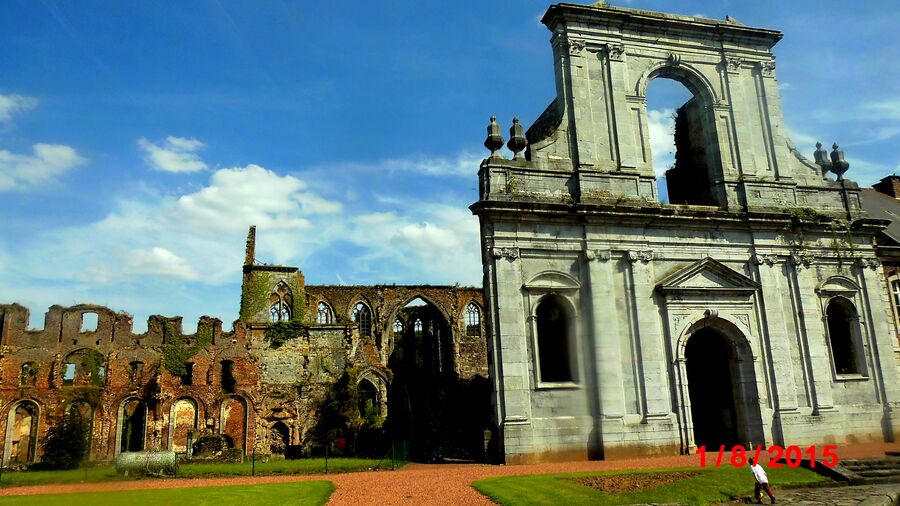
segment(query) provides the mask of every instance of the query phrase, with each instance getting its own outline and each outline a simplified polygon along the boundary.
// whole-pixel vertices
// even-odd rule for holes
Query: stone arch
[[[456,353],[456,337],[453,331],[452,323],[454,320],[447,309],[422,293],[418,292],[410,296],[395,300],[400,301],[389,310],[390,317],[384,320],[383,336],[390,336],[389,339],[382,338],[381,342],[383,354],[385,358],[390,357],[396,343],[396,337],[394,334],[394,323],[400,316],[403,309],[411,302],[417,299],[420,299],[432,307],[436,308],[450,328],[451,334],[450,338],[454,345],[454,350]],[[401,318],[404,326],[404,333],[411,327],[414,321],[406,321]]]
[[[832,366],[836,375],[865,375],[865,356],[860,328],[860,313],[853,300],[843,295],[835,295],[827,299],[823,316],[829,351],[831,355]]]
[[[316,316],[315,320],[317,324],[322,325],[335,323],[335,316],[334,305],[325,297],[318,297],[316,304]],[[321,311],[324,307],[325,312]]]
[[[74,350],[65,355],[63,362],[62,378],[64,386],[80,386],[87,385],[100,386],[105,382],[106,370],[106,357],[94,348],[83,347]]]
[[[679,63],[675,65],[672,61],[665,60],[654,63],[640,75],[635,85],[635,92],[638,97],[645,98],[650,82],[657,78],[666,78],[678,81],[696,96],[700,96],[706,105],[712,106],[718,103],[720,99],[716,94],[714,86],[703,72],[688,63]]]
[[[574,304],[567,297],[555,292],[548,292],[535,298],[531,306],[530,316],[534,354],[535,373],[538,384],[567,383],[577,383],[580,373],[577,360],[578,352],[577,312]]]
[[[146,402],[141,398],[134,396],[128,396],[120,401],[118,409],[115,452],[117,456],[120,452],[140,451],[144,449],[146,442],[148,411]]]
[[[277,453],[283,454],[285,450],[291,443],[291,428],[283,421],[276,421],[269,428],[269,451],[274,454]]]
[[[463,336],[468,337],[481,337],[484,333],[485,312],[484,307],[473,298],[471,298],[463,305],[462,320]],[[477,324],[477,332],[475,332],[469,320],[471,308],[477,310]]]
[[[387,392],[388,382],[384,375],[373,369],[369,368],[359,375],[357,384],[360,385],[363,381],[367,381],[375,387],[377,394],[376,400],[379,413],[382,417],[386,417],[388,413],[387,408]]]
[[[249,404],[247,399],[240,395],[232,394],[221,402],[220,409],[219,433],[230,438],[234,448],[242,449],[246,455],[248,437],[249,417]]]
[[[30,399],[22,399],[10,404],[7,413],[7,420],[4,447],[4,454],[3,461],[4,465],[26,465],[37,461],[37,453],[39,433],[41,408],[37,401]]]
[[[200,411],[198,402],[193,398],[188,396],[179,398],[172,403],[170,407],[169,426],[169,448],[174,451],[180,453],[190,453],[190,442],[196,440],[196,434],[200,417]]]
[[[727,384],[730,401],[730,405],[718,405],[721,424],[727,427],[726,410],[733,426],[731,435],[719,435],[723,442],[717,444],[766,445],[766,435],[762,417],[762,393],[764,389],[761,370],[756,367],[757,358],[750,339],[738,325],[713,310],[707,310],[702,318],[696,320],[681,333],[676,342],[675,357],[677,390],[676,395],[676,413],[679,422],[684,452],[693,452],[699,445],[708,444],[712,438],[709,420],[718,415],[704,409],[712,404],[705,401],[713,394],[701,392],[703,386],[716,387]],[[711,351],[715,342],[719,343],[718,354],[708,353],[691,358],[691,349]],[[709,373],[712,377],[701,381],[699,373]],[[702,361],[693,364],[689,363],[690,358]],[[698,442],[697,436],[707,439]],[[704,434],[697,434],[696,430],[703,430]]]

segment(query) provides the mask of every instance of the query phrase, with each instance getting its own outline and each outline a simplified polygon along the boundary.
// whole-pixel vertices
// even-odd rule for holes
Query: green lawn
[[[194,505],[216,505],[231,504],[276,506],[277,505],[306,505],[317,506],[325,504],[335,487],[330,481],[310,481],[308,482],[237,486],[181,488],[66,494],[0,497],[0,505],[10,504],[44,506],[83,504],[123,505],[134,506],[156,506],[189,504]]]
[[[127,479],[136,479],[136,477],[126,478],[117,474],[112,466],[102,466],[75,470],[57,471],[38,471],[4,472],[0,478],[0,487],[46,484],[57,484],[111,481]],[[198,463],[179,465],[178,478],[242,476],[251,476],[252,462],[247,461],[243,463]],[[272,461],[267,463],[256,461],[256,475],[295,475],[324,473],[325,463],[323,458]],[[346,472],[370,469],[377,465],[380,460],[356,458],[329,458],[328,463],[328,472]],[[381,462],[381,469],[390,468],[390,461]]]
[[[753,490],[754,480],[748,468],[736,468],[730,466],[703,470],[703,474],[669,485],[633,493],[611,494],[567,481],[566,478],[629,473],[635,471],[624,471],[605,473],[586,473],[503,477],[480,480],[471,484],[474,488],[499,504],[508,506],[528,504],[535,505],[626,504],[660,502],[673,502],[702,505],[728,500],[750,494]],[[768,468],[767,473],[777,495],[779,487],[789,485],[802,485],[825,481],[829,479],[804,469]],[[639,472],[683,471],[697,471],[697,468],[649,470]]]

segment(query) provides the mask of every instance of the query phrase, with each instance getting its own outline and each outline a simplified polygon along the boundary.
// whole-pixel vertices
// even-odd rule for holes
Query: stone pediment
[[[666,277],[655,288],[662,293],[683,293],[690,292],[701,293],[740,294],[749,294],[759,289],[760,285],[756,282],[742,274],[711,258],[707,257],[688,266],[678,270]]]

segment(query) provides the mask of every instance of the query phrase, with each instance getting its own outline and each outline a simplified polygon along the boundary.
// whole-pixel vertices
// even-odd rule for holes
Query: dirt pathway
[[[699,467],[699,455],[690,455],[607,461],[575,462],[514,466],[496,466],[469,464],[454,464],[434,465],[412,464],[396,471],[359,472],[325,475],[168,479],[58,485],[47,485],[7,488],[0,490],[0,496],[131,490],[141,489],[239,485],[325,480],[333,481],[337,488],[329,501],[329,505],[406,505],[419,504],[442,505],[488,505],[493,504],[469,486],[473,481],[489,477],[515,475],[676,467]],[[900,451],[900,443],[855,445],[841,447],[838,452],[842,459],[884,455],[885,450]]]

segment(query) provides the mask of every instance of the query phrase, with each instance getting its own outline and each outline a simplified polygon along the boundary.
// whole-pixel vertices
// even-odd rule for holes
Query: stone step
[[[864,477],[881,477],[885,476],[889,477],[892,476],[900,478],[900,471],[896,470],[878,469],[872,469],[868,470],[856,471],[857,474]]]

